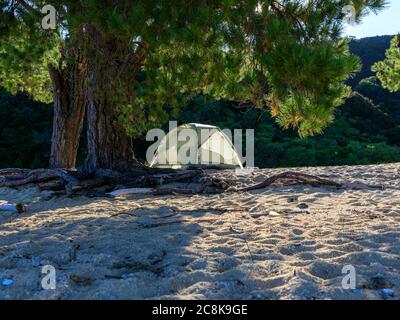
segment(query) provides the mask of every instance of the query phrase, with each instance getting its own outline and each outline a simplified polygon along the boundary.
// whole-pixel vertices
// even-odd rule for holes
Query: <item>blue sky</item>
[[[346,35],[353,36],[360,38],[381,35],[393,35],[400,32],[400,0],[391,0],[387,8],[386,8],[377,15],[373,13],[364,18],[361,24],[354,26],[347,25],[346,29]]]

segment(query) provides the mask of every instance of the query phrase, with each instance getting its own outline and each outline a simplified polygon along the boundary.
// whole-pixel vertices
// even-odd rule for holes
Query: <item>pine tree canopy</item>
[[[384,87],[388,89],[393,92],[400,91],[400,35],[396,35],[391,42],[391,47],[387,50],[386,55],[387,59],[383,61],[377,63],[373,66],[372,70],[377,73],[378,78],[380,79]]]
[[[333,119],[335,110],[351,92],[343,82],[359,70],[359,59],[349,53],[347,40],[341,38],[346,15],[342,8],[348,5],[354,5],[358,21],[370,11],[380,10],[387,2],[383,0],[215,0],[163,0],[80,0],[52,0],[57,12],[57,30],[43,30],[41,23],[43,16],[40,10],[48,1],[24,0],[0,0],[0,85],[13,92],[26,90],[36,99],[49,101],[51,94],[50,78],[47,71],[48,63],[60,68],[69,61],[67,47],[79,48],[84,53],[85,69],[92,72],[87,79],[89,85],[95,78],[97,94],[111,99],[120,120],[133,136],[166,118],[165,105],[173,106],[177,111],[191,96],[201,94],[217,98],[249,102],[260,108],[268,108],[282,127],[296,126],[302,136],[320,133]],[[398,65],[399,47],[391,49],[389,58],[397,60],[397,64],[391,60],[379,65],[386,71],[386,66]]]

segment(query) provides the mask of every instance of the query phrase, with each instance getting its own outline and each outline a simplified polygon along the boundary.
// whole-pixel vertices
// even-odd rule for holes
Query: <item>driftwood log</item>
[[[201,177],[204,171],[200,170],[190,170],[180,171],[164,169],[157,169],[142,168],[123,173],[106,170],[98,170],[95,174],[87,175],[78,171],[44,169],[33,170],[19,169],[0,169],[0,187],[6,187],[15,188],[35,183],[40,191],[59,191],[64,190],[67,195],[77,194],[103,186],[108,186],[112,189],[118,186],[123,186],[127,188],[155,188],[156,192],[160,192],[158,187],[164,184],[179,182],[192,182]]]

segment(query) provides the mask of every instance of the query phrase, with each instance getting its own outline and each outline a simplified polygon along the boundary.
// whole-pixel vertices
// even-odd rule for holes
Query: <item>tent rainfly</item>
[[[217,127],[208,125],[192,123],[180,126],[171,130],[161,141],[150,164],[150,167],[181,169],[191,167],[200,167],[239,168],[243,169],[242,163],[234,146],[228,137],[222,130]]]

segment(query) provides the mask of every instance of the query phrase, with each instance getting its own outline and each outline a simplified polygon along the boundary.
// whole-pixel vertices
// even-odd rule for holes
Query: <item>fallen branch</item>
[[[65,183],[63,179],[56,179],[54,180],[38,184],[38,190],[41,191],[58,191],[65,190]]]
[[[68,183],[75,183],[79,180],[72,173],[65,170],[56,169],[56,170],[47,169],[43,169],[28,171],[19,171],[17,168],[15,172],[20,172],[17,174],[18,178],[15,178],[15,175],[11,174],[11,169],[6,169],[5,173],[0,181],[0,187],[18,187],[29,184],[34,183],[38,183],[45,182],[56,179],[62,179]]]
[[[136,187],[153,187],[168,183],[179,182],[190,182],[196,180],[196,178],[202,174],[202,170],[188,170],[180,171],[169,169],[145,168],[139,168],[127,172],[121,173],[108,170],[100,170],[96,172],[96,177],[101,177],[106,179],[109,184],[122,185],[133,188]]]
[[[154,192],[152,193],[155,195],[192,195],[199,194],[203,193],[203,190],[195,191],[197,190],[189,189],[170,188],[159,188]]]
[[[210,222],[214,222],[220,220],[216,218],[204,218],[202,219],[183,219],[168,221],[164,221],[164,222],[145,224],[141,226],[144,228],[153,228],[170,225],[176,224],[187,223],[195,223]]]
[[[260,183],[253,186],[248,187],[241,189],[230,189],[227,191],[234,192],[245,192],[263,189],[279,181],[285,180],[289,180],[289,183],[284,183],[284,185],[290,185],[297,184],[310,185],[314,187],[327,186],[335,187],[339,188],[343,185],[331,180],[325,179],[315,176],[302,173],[294,172],[290,172],[286,172],[276,175],[272,176],[268,178],[264,181]]]
[[[124,189],[116,190],[106,195],[114,197],[120,196],[133,195],[141,195],[145,194],[150,195],[191,195],[203,193],[203,191],[201,190],[188,189],[174,188],[132,188],[128,189]]]
[[[352,183],[347,183],[342,186],[345,187],[345,188],[355,190],[362,190],[371,189],[384,190],[385,188],[385,186],[381,185],[373,185],[367,184],[360,182],[354,182]]]
[[[111,215],[109,216],[112,218],[124,215],[132,216],[136,216],[135,213],[123,211],[124,212],[118,212]]]
[[[122,189],[116,190],[107,194],[108,195],[113,197],[120,196],[132,195],[141,194],[151,194],[155,192],[156,190],[152,188],[131,188],[129,189]]]
[[[29,169],[10,168],[5,168],[7,169],[0,169],[0,176],[22,176],[32,171]]]
[[[75,242],[74,240],[70,240],[71,245],[71,249],[69,253],[70,261],[75,261],[77,256],[77,253],[80,248],[80,245]]]
[[[100,187],[106,184],[106,180],[102,177],[99,177],[92,179],[76,180],[70,181],[66,186],[67,195],[71,195],[77,192],[84,190]]]

